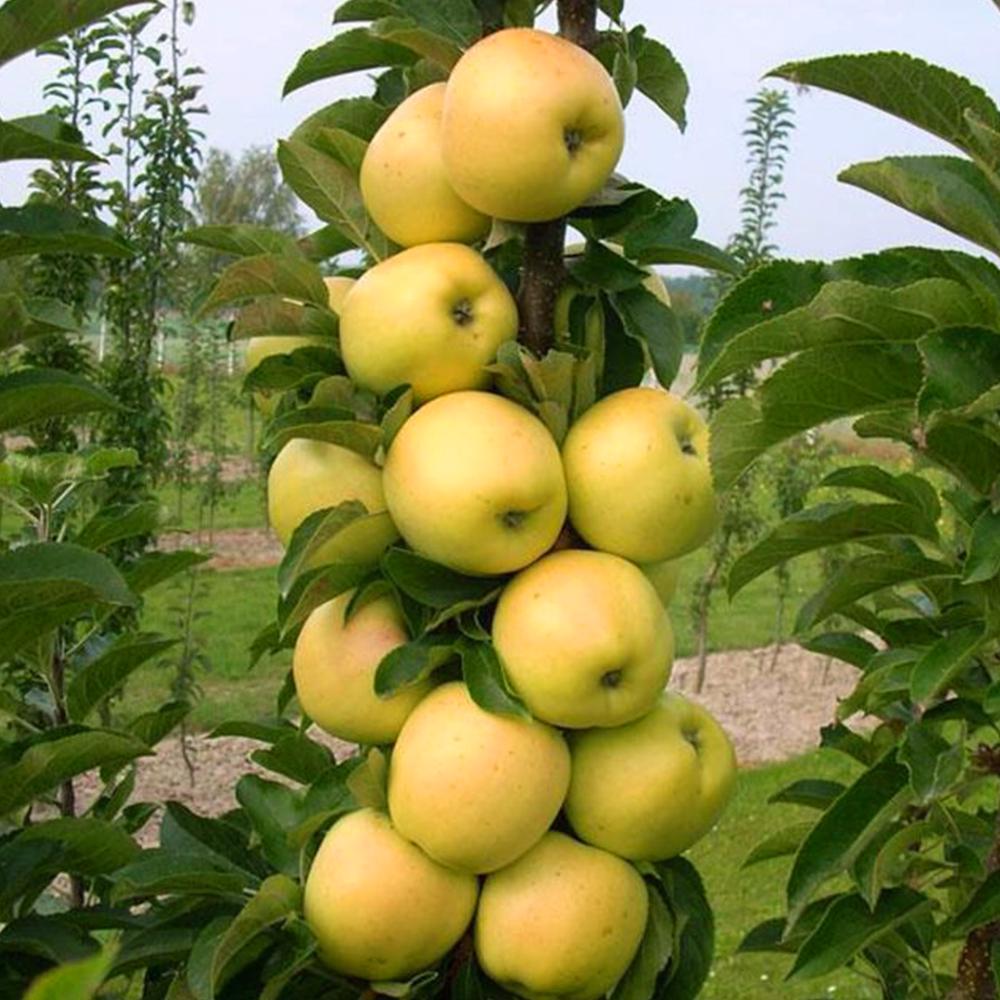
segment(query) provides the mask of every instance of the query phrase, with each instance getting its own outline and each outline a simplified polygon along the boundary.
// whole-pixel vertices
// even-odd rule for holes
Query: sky
[[[790,60],[839,53],[893,49],[908,52],[967,75],[1000,101],[1000,12],[992,0],[627,0],[624,13],[629,24],[644,23],[650,35],[664,41],[685,68],[691,85],[686,134],[639,94],[626,111],[627,140],[619,171],[667,195],[689,198],[700,216],[699,236],[722,245],[738,225],[739,193],[747,174],[742,135],[749,97],[758,89],[767,70]],[[969,248],[962,241],[866,193],[836,182],[837,172],[851,163],[889,155],[950,152],[942,143],[901,122],[842,97],[814,90],[793,96],[796,123],[786,173],[786,196],[775,235],[781,254],[798,258],[832,258],[908,243]],[[316,83],[281,100],[281,84],[303,50],[321,44],[333,33],[331,0],[199,0],[197,21],[186,37],[189,59],[205,68],[204,97],[212,113],[201,122],[210,144],[235,152],[254,144],[272,145],[315,109],[341,97],[370,92],[364,73]],[[42,106],[41,87],[52,61],[27,55],[0,70],[0,116],[36,113]],[[9,205],[24,195],[24,167],[0,168],[0,201]]]

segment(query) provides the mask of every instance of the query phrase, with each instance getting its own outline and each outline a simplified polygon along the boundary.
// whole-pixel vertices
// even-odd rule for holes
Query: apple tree
[[[906,246],[828,263],[781,260],[764,265],[732,288],[708,323],[701,346],[697,383],[706,390],[736,372],[769,364],[753,396],[724,405],[713,421],[712,461],[718,487],[726,490],[771,449],[795,434],[846,418],[860,438],[892,441],[908,455],[900,470],[862,462],[832,471],[819,486],[849,493],[850,499],[823,500],[782,521],[734,564],[728,579],[730,595],[786,559],[847,548],[839,568],[799,610],[795,631],[804,646],[856,667],[859,680],[821,735],[821,744],[853,760],[857,772],[847,785],[818,778],[795,782],[774,799],[815,809],[815,818],[792,824],[754,849],[746,864],[791,855],[786,912],[753,928],[741,948],[791,953],[790,979],[805,980],[847,966],[878,983],[885,997],[995,998],[1000,980],[1000,856],[997,746],[1000,609],[1000,423],[1000,110],[989,94],[957,74],[898,52],[820,58],[781,66],[772,75],[850,96],[923,129],[952,147],[950,154],[892,157],[846,167],[839,178],[932,222],[972,243],[972,252]]]
[[[624,489],[601,479],[570,527],[563,469],[580,468],[628,413],[615,399],[637,391],[679,468],[695,470],[684,552],[707,538],[713,517],[703,424],[686,404],[641,382],[673,383],[684,351],[680,328],[652,264],[689,264],[736,273],[737,262],[697,236],[693,206],[611,172],[621,150],[621,104],[646,98],[683,129],[688,82],[668,48],[625,21],[621,2],[559,0],[558,33],[530,30],[547,4],[492,0],[346,0],[334,14],[343,30],[302,56],[286,82],[285,93],[361,70],[372,75],[375,92],[321,106],[277,146],[282,177],[323,224],[304,238],[254,225],[205,226],[186,234],[189,242],[233,257],[201,304],[203,311],[235,310],[230,335],[251,341],[253,363],[244,384],[270,414],[264,432],[272,524],[285,543],[275,620],[253,641],[253,657],[294,648],[293,667],[270,721],[225,723],[216,733],[258,740],[253,760],[274,776],[245,775],[235,789],[240,808],[215,820],[169,806],[160,845],[116,874],[117,891],[163,917],[163,932],[194,934],[172,959],[161,952],[145,976],[147,994],[175,997],[505,996],[533,988],[489,946],[487,922],[502,928],[533,864],[548,884],[563,870],[584,872],[609,888],[590,897],[572,949],[547,948],[548,960],[590,964],[585,995],[683,1000],[699,994],[712,962],[713,920],[700,878],[682,851],[710,826],[732,785],[731,748],[713,719],[676,701],[654,709],[673,657],[669,622],[656,588],[634,562],[669,558],[646,554],[648,540],[614,540],[625,516],[601,517],[601,508],[632,501],[635,475],[625,474]],[[703,732],[723,762],[714,799],[674,842],[599,850],[567,835],[586,824],[587,802],[615,792],[595,764],[588,793],[560,815],[570,776],[566,729],[604,725],[610,741],[644,712],[689,755]],[[594,573],[593,599],[633,617],[644,656],[639,697],[621,662],[597,662],[595,686],[611,709],[545,700],[518,650],[533,573],[553,608],[577,578]],[[518,133],[524,88],[550,59],[580,84],[590,104],[577,122],[552,121],[558,161],[598,163],[579,183],[515,182],[549,147],[497,140]],[[544,495],[507,506],[462,537],[477,467],[498,454],[507,481],[538,467]],[[363,747],[340,761],[309,731],[311,722]],[[410,497],[411,486],[433,466],[448,467],[452,488]],[[410,187],[414,177],[440,170],[440,143],[452,194]],[[426,904],[406,912],[389,874],[403,867],[400,886],[424,886]],[[614,898],[623,914],[598,941],[600,900]],[[426,315],[426,298],[444,283],[445,331]],[[564,619],[556,650],[571,650],[581,631]],[[487,104],[499,128],[469,138]],[[482,876],[477,935],[467,925]],[[356,875],[374,870],[366,852],[378,852],[381,880]],[[585,240],[579,253],[565,250],[568,229]],[[462,118],[458,93],[476,91]],[[390,908],[379,926],[373,896]],[[400,163],[386,162],[416,134]],[[609,752],[593,741],[595,762]],[[447,80],[449,111],[439,111]]]

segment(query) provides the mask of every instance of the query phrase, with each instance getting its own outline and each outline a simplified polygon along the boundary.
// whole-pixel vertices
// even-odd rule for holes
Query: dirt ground
[[[832,720],[837,700],[851,690],[855,670],[791,646],[783,648],[772,668],[772,648],[713,654],[709,660],[706,685],[700,696],[692,695],[697,664],[693,658],[678,660],[670,685],[697,698],[713,712],[733,738],[742,766],[750,766],[783,759],[815,747],[820,726]],[[194,764],[194,781],[190,779],[176,740],[164,741],[155,757],[140,760],[135,800],[160,801],[175,799],[202,813],[218,814],[235,806],[234,785],[240,776],[250,770],[264,773],[248,762],[249,753],[262,744],[239,738],[208,739],[199,735],[190,739],[190,755]],[[97,788],[90,774],[80,781],[83,800],[88,800]],[[338,755],[350,753],[350,746],[326,738]]]
[[[213,555],[205,565],[208,569],[223,570],[274,566],[280,562],[284,550],[279,541],[268,528],[247,528],[216,531],[211,541],[206,536],[199,540],[195,534],[182,532],[169,532],[160,536],[157,543],[160,549],[166,551],[190,548],[211,548]]]

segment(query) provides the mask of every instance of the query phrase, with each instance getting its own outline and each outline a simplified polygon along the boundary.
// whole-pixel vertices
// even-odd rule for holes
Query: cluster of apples
[[[411,639],[393,596],[376,596],[347,614],[351,592],[316,608],[305,622],[294,650],[293,671],[300,704],[317,724],[337,737],[364,744],[391,745],[386,814],[366,807],[337,821],[323,839],[307,878],[303,907],[323,960],[336,971],[376,982],[406,978],[437,963],[474,924],[475,953],[485,973],[517,995],[597,998],[621,977],[638,949],[647,921],[648,894],[634,862],[676,857],[713,826],[731,791],[735,767],[731,743],[702,708],[665,689],[673,660],[673,636],[665,605],[676,582],[676,560],[707,540],[716,522],[705,425],[690,406],[661,389],[635,387],[607,395],[572,424],[561,449],[538,416],[492,390],[488,366],[518,328],[517,304],[484,257],[467,244],[484,236],[493,217],[533,222],[563,216],[602,186],[623,148],[623,114],[612,80],[594,57],[561,38],[529,28],[493,33],[466,51],[446,83],[424,87],[396,109],[371,141],[360,173],[368,213],[403,250],[370,268],[354,285],[331,278],[331,304],[340,316],[340,351],[353,384],[381,395],[406,383],[417,406],[393,439],[381,469],[364,457],[325,441],[294,439],[279,452],[269,475],[270,520],[285,542],[311,511],[361,499],[369,512],[330,539],[321,558],[370,565],[400,536],[413,551],[464,575],[506,577],[492,619],[491,640],[509,683],[532,718],[486,712],[459,680],[436,684],[432,675],[383,699],[375,696],[372,679],[382,658]]]

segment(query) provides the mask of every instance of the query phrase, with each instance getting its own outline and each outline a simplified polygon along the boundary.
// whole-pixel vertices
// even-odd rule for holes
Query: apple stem
[[[526,228],[523,263],[518,298],[520,321],[519,341],[541,358],[554,343],[554,316],[557,297],[566,275],[563,259],[566,227],[565,217],[547,222],[530,224]],[[598,0],[558,0],[558,20],[560,34],[568,40],[588,49],[597,41],[596,22]]]

